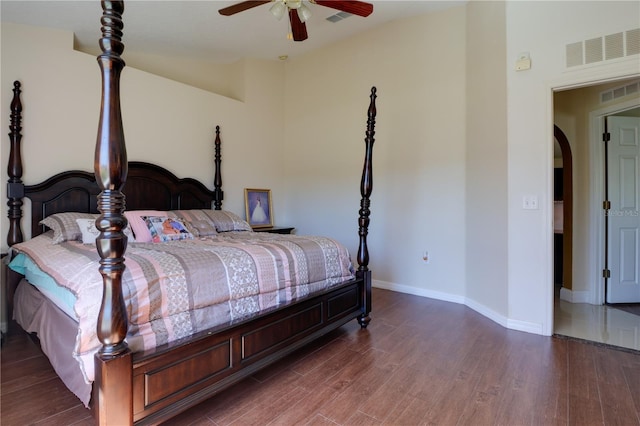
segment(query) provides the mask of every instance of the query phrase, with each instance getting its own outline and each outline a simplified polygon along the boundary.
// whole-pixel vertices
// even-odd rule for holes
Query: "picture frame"
[[[270,189],[263,189],[245,188],[245,211],[247,221],[252,228],[267,228],[274,227],[271,191]]]

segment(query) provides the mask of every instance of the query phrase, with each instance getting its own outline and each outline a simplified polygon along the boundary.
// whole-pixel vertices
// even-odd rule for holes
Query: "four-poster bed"
[[[144,252],[164,251],[162,244],[140,243],[128,240],[128,213],[140,210],[172,213],[173,218],[216,218],[220,214],[234,215],[222,211],[221,151],[220,128],[216,128],[214,190],[191,178],[180,179],[162,167],[142,162],[128,162],[120,110],[119,78],[124,65],[122,37],[124,4],[120,1],[103,1],[101,53],[98,60],[102,74],[102,101],[93,173],[78,171],[62,172],[36,185],[22,183],[20,82],[14,82],[14,96],[11,106],[11,150],[9,158],[7,187],[9,226],[7,241],[13,252],[29,254],[46,268],[47,262],[38,258],[38,251],[44,246],[52,246],[62,257],[67,256],[64,245],[90,258],[79,242],[42,243],[36,248],[30,248],[29,241],[57,238],[50,218],[61,217],[61,213],[94,214],[97,235],[92,253],[98,255],[102,294],[93,317],[99,349],[91,354],[94,359],[91,403],[98,424],[154,424],[165,420],[210,397],[324,334],[356,318],[364,329],[368,324],[371,307],[371,276],[367,243],[372,185],[372,151],[374,140],[376,89],[371,90],[365,141],[365,157],[361,183],[357,269],[319,280],[324,284],[308,283],[313,289],[231,320],[194,328],[195,332],[136,350],[130,348],[131,342],[142,339],[131,333],[142,328],[135,320],[131,323],[132,291],[127,276],[146,260]],[[249,241],[268,248],[309,244],[299,236],[257,234],[248,229],[234,229],[212,231],[213,239],[225,240],[228,234],[234,249],[239,245],[251,252],[259,249],[246,248]],[[31,199],[31,240],[24,242],[21,226],[23,198]],[[15,286],[29,286],[19,276],[14,275]],[[70,283],[70,288],[77,290],[78,304],[84,301],[81,291]],[[183,250],[192,250],[181,242],[173,244]],[[87,336],[80,325],[78,341]],[[325,240],[313,240],[318,244],[329,245]],[[277,295],[297,291],[288,288]],[[324,251],[341,252],[333,247]],[[299,238],[291,243],[287,237]],[[8,294],[13,295],[13,283]]]

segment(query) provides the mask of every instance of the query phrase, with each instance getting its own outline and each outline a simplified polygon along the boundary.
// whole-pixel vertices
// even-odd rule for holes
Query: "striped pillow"
[[[74,241],[82,239],[82,232],[75,219],[95,219],[100,215],[96,214],[75,212],[66,212],[64,213],[55,213],[40,221],[40,224],[45,226],[54,231],[53,242],[55,245],[65,241]]]

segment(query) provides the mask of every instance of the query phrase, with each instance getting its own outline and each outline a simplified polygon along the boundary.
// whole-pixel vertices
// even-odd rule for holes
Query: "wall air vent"
[[[640,54],[640,28],[632,30],[626,32],[626,54],[627,56]]]
[[[597,62],[601,62],[603,59],[603,51],[602,38],[589,39],[585,41],[585,63],[588,64]]]
[[[605,37],[605,49],[606,55],[605,60],[620,58],[624,56],[624,50],[623,45],[624,33],[618,33],[606,36]]]
[[[600,93],[600,102],[604,103],[619,99],[619,98],[632,95],[637,95],[640,91],[640,80],[634,82],[625,84],[627,85],[612,88],[606,91]]]
[[[584,64],[583,46],[583,42],[578,42],[567,45],[566,50],[567,67],[571,67],[580,65]]]
[[[352,14],[345,12],[339,12],[326,18],[326,20],[335,23],[352,16]]]
[[[566,67],[570,68],[578,66],[593,64],[640,54],[640,28],[627,31],[567,44],[565,49],[566,59]]]

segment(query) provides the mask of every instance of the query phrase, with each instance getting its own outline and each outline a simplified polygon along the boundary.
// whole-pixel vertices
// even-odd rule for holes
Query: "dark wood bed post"
[[[11,104],[10,127],[10,150],[8,166],[8,181],[7,186],[9,229],[7,236],[8,247],[24,240],[20,222],[22,217],[22,209],[24,193],[24,186],[21,179],[23,173],[21,151],[21,118],[22,106],[20,98],[21,88],[21,83],[14,80],[13,97]]]
[[[122,275],[125,268],[124,257],[128,240],[122,231],[128,224],[124,216],[125,198],[121,191],[126,181],[128,170],[128,165],[120,105],[120,76],[125,64],[121,57],[124,49],[122,38],[124,1],[103,1],[102,5],[103,13],[101,20],[102,34],[99,43],[103,53],[97,58],[102,74],[102,93],[101,108],[95,152],[94,166],[96,181],[101,191],[97,202],[100,213],[95,226],[101,231],[96,241],[97,250],[100,256],[100,272],[103,277],[103,297],[98,317],[97,334],[102,346],[95,358],[95,380],[93,388],[94,414],[98,425],[124,425],[133,423],[132,372],[132,354],[125,341],[128,325],[127,313],[122,293]]]
[[[364,307],[363,312],[358,319],[358,321],[362,328],[366,328],[370,321],[369,314],[371,310],[371,272],[368,267],[369,261],[369,256],[367,244],[368,229],[370,221],[370,198],[372,191],[373,180],[372,167],[372,158],[375,130],[375,126],[376,108],[375,104],[376,96],[376,87],[372,87],[370,97],[370,103],[368,111],[367,127],[365,141],[366,149],[360,189],[361,191],[361,206],[359,212],[359,246],[357,256],[359,267],[357,271],[357,276],[363,279],[365,284],[363,288]]]
[[[220,126],[216,126],[216,135],[214,144],[215,152],[215,157],[214,161],[215,165],[214,192],[214,210],[221,210],[222,206],[223,196],[222,186],[221,169],[221,149],[220,130]]]

